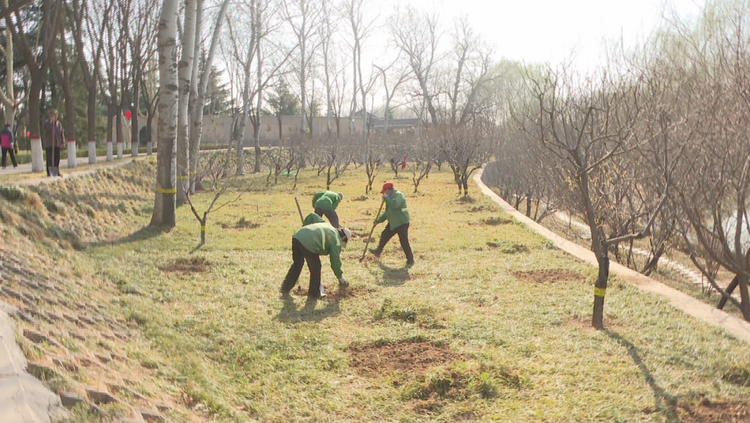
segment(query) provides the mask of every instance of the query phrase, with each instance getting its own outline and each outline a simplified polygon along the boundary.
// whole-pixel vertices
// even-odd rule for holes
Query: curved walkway
[[[658,282],[635,271],[612,261],[610,265],[610,271],[616,274],[624,280],[646,291],[660,295],[668,300],[670,304],[683,312],[707,323],[721,328],[738,339],[750,343],[750,323],[728,314],[679,291]],[[592,252],[556,234],[550,230],[529,218],[511,206],[485,185],[482,179],[483,169],[474,175],[474,181],[480,188],[483,194],[489,197],[500,206],[504,211],[536,232],[548,239],[558,248],[594,266],[599,266]]]

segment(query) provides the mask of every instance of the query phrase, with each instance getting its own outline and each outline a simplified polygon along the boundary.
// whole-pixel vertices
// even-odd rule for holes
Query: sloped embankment
[[[60,395],[65,406],[71,408],[80,421],[89,421],[88,415],[97,421],[125,421],[129,419],[159,421],[171,414],[184,416],[179,420],[190,420],[186,412],[174,408],[180,393],[159,378],[149,359],[141,354],[148,342],[142,337],[135,323],[126,319],[115,287],[103,277],[94,273],[88,258],[77,251],[93,243],[114,242],[131,233],[150,215],[153,198],[152,184],[155,179],[155,164],[149,161],[138,161],[117,169],[103,170],[87,176],[66,179],[43,185],[30,187],[0,186],[0,264],[0,293],[3,301],[17,307],[17,339],[29,362],[28,371],[41,379],[54,391]]]

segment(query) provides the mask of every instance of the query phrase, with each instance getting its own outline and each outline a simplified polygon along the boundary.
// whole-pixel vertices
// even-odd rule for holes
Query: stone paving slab
[[[729,314],[679,291],[641,274],[618,263],[610,261],[610,272],[617,274],[621,278],[645,291],[660,295],[669,301],[671,305],[687,314],[712,325],[721,328],[738,339],[750,344],[750,323]],[[594,253],[556,234],[547,228],[529,218],[514,208],[484,184],[481,169],[472,177],[483,193],[494,201],[508,214],[534,231],[548,239],[558,248],[585,262],[594,266],[598,266]]]

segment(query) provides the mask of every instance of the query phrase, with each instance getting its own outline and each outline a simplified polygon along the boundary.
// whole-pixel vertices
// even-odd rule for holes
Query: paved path
[[[704,280],[701,273],[672,260],[663,255],[659,260],[659,265],[671,269],[688,281],[705,289],[707,284]],[[557,212],[552,216],[557,220],[568,223],[572,226],[576,227],[580,234],[585,239],[590,239],[590,229],[586,224],[572,219],[566,212]],[[641,248],[633,247],[633,253],[646,257],[650,256],[650,252]],[[735,292],[732,296],[739,299],[739,295]]]
[[[137,160],[155,156],[148,156],[145,154],[141,154],[137,157],[133,157],[128,154],[121,159],[114,158],[112,162],[106,162],[106,156],[97,157],[97,163],[92,167],[88,167],[88,158],[79,158],[77,168],[67,168],[67,160],[61,160],[60,165],[60,169],[64,169],[63,178],[74,176],[80,176],[94,173],[100,169],[118,167],[132,162],[133,159]],[[31,163],[26,163],[14,168],[8,165],[6,169],[0,169],[0,185],[5,184],[3,176],[7,175],[22,174],[30,174],[37,175],[37,178],[25,180],[10,182],[10,184],[17,185],[35,185],[43,183],[50,183],[59,179],[46,176],[46,171],[38,172],[31,172]]]
[[[750,323],[729,314],[679,291],[658,282],[622,265],[612,261],[610,265],[610,271],[643,290],[663,296],[675,307],[689,315],[723,329],[740,340],[750,343]],[[594,253],[556,234],[547,228],[529,218],[506,202],[484,184],[481,179],[482,172],[481,170],[474,176],[474,180],[480,188],[483,194],[489,197],[502,207],[504,211],[536,232],[548,239],[558,248],[594,266],[598,266]]]

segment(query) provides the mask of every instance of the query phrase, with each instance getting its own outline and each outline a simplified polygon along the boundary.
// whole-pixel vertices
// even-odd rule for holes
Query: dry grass
[[[192,254],[200,233],[188,209],[178,209],[178,226],[168,234],[138,230],[148,222],[148,201],[134,199],[118,226],[130,234],[86,246],[83,252],[66,254],[65,260],[101,284],[91,288],[92,293],[110,300],[102,313],[126,317],[135,334],[131,341],[106,340],[112,348],[128,352],[128,366],[116,363],[128,380],[140,380],[133,389],[174,405],[173,418],[179,421],[283,422],[294,421],[504,421],[527,422],[586,421],[687,421],[707,408],[698,398],[708,398],[707,404],[725,404],[727,410],[744,410],[749,390],[750,352],[746,345],[671,308],[665,301],[613,279],[608,293],[605,316],[606,331],[589,330],[592,282],[596,271],[563,254],[523,226],[513,223],[488,200],[475,195],[470,202],[457,197],[449,172],[434,172],[416,195],[407,195],[412,221],[410,232],[417,265],[407,269],[395,238],[378,260],[359,261],[365,239],[355,238],[343,254],[343,271],[352,286],[340,291],[324,257],[323,283],[330,296],[327,301],[309,302],[303,294],[279,299],[278,289],[291,261],[291,236],[299,224],[294,195],[306,209],[310,201],[299,193],[320,190],[323,180],[303,170],[296,193],[288,183],[266,189],[264,176],[246,176],[240,183],[252,191],[210,218],[207,245]],[[358,233],[367,233],[381,199],[374,195],[360,201],[344,201],[337,210],[344,223]],[[362,175],[354,169],[332,187],[349,198],[361,197]],[[204,272],[164,272],[159,268],[193,260],[209,263]],[[85,202],[94,212],[93,222],[110,218],[109,211]],[[234,230],[241,217],[260,225],[251,230]],[[547,283],[528,283],[527,275],[544,276]],[[209,193],[194,196],[199,208],[209,200]],[[303,270],[298,294],[307,290],[307,273]],[[408,194],[408,179],[396,179],[396,185]],[[73,217],[87,212],[83,204],[72,209]],[[734,421],[727,418],[710,414],[715,421]]]

